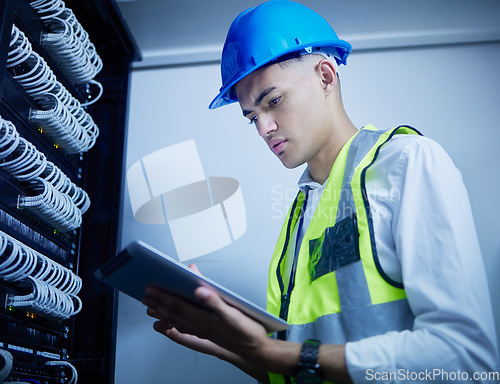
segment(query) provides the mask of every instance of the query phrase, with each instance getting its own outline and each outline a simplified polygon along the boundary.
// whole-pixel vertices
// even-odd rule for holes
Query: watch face
[[[315,370],[311,369],[304,369],[298,373],[293,377],[296,384],[319,384],[323,383],[323,381],[317,374]]]

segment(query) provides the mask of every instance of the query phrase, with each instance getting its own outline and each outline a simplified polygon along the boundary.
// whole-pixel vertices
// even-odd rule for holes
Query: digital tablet
[[[237,308],[263,325],[269,333],[286,329],[289,326],[287,322],[208,278],[198,274],[183,264],[141,241],[134,241],[123,250],[96,271],[95,275],[99,280],[140,301],[145,297],[145,290],[148,285],[153,285],[196,304],[200,302],[194,295],[195,290],[199,285],[207,286],[217,291],[227,303]]]

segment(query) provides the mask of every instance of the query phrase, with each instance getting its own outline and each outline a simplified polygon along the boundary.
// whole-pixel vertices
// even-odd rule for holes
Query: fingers
[[[200,338],[194,335],[181,332],[171,324],[164,320],[161,320],[154,323],[153,326],[154,330],[167,337],[172,341],[196,351],[216,356],[228,356],[230,353],[216,344],[209,340]]]
[[[152,306],[148,306],[146,313],[151,317],[159,320],[163,320],[162,319],[160,316]]]
[[[267,338],[267,334],[263,326],[247,316],[234,307],[226,303],[218,293],[211,288],[200,286],[193,293],[202,306],[196,305],[154,287],[148,287],[148,296],[142,302],[148,306],[148,315],[161,321],[154,328],[171,339],[173,327],[182,334],[195,335],[200,338],[210,340],[218,345],[227,349],[232,345],[236,348],[245,348],[252,340],[253,334]]]
[[[166,325],[168,322],[169,328],[175,326],[179,331],[191,333],[194,332],[199,328],[203,329],[205,325],[201,319],[202,316],[206,315],[206,309],[202,309],[174,295],[169,294],[161,290],[154,287],[148,287],[147,292],[148,296],[143,299],[143,303],[148,307],[147,312],[148,315],[161,321]]]
[[[206,287],[200,286],[195,290],[194,294],[202,303],[206,307],[220,314],[227,305],[223,300],[220,295],[211,289]]]
[[[196,308],[196,310],[200,310],[199,306],[195,305],[180,298],[155,287],[151,286],[146,289],[147,296],[142,300],[143,304],[153,309],[165,310],[168,308],[174,313],[185,308]],[[219,309],[225,305],[225,303],[216,292],[209,288],[200,286],[195,291],[195,297],[199,299],[201,306],[207,309]],[[161,311],[156,313],[161,316]]]
[[[152,317],[161,320],[167,320],[172,324],[183,331],[195,331],[191,326],[195,326],[197,331],[201,332],[205,331],[211,321],[215,321],[214,316],[220,319],[230,320],[238,311],[234,307],[230,306],[211,288],[200,286],[194,292],[196,298],[200,301],[201,307],[188,302],[154,287],[148,287],[147,292],[148,296],[142,301],[148,307],[147,314]]]
[[[177,343],[198,351],[216,356],[226,356],[233,354],[240,356],[250,355],[269,339],[265,328],[259,323],[231,305],[227,304],[217,292],[209,287],[200,286],[195,289],[194,295],[201,305],[191,303],[176,296],[154,287],[148,287],[147,296],[142,302],[148,307],[147,314],[157,320],[153,326],[156,331]]]
[[[156,321],[153,325],[154,330],[169,337],[170,337],[169,333],[172,333],[170,332],[176,328],[171,324],[163,320],[158,320],[160,321]]]
[[[148,306],[146,313],[151,317],[159,319],[159,317],[156,313],[154,309],[152,307]]]
[[[191,263],[189,266],[190,270],[191,269],[200,275],[202,275],[202,274],[196,265],[197,264]]]

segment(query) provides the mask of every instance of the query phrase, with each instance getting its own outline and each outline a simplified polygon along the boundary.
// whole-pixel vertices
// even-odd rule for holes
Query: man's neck
[[[325,147],[324,151],[313,159],[308,162],[309,169],[312,179],[319,184],[323,184],[328,178],[334,163],[346,142],[357,132],[357,128],[353,124],[349,122],[349,124],[333,138],[331,143]]]

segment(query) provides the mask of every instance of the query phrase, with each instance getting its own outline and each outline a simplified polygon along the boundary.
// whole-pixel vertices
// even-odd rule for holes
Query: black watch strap
[[[307,339],[302,345],[300,355],[300,359],[293,376],[297,383],[313,383],[322,382],[323,377],[319,369],[320,367],[318,363],[319,348],[321,344],[320,340],[311,339]]]
[[[308,339],[302,344],[300,356],[300,363],[308,367],[313,368],[316,366],[319,352],[319,348],[321,344],[321,342],[317,340],[313,339]]]

